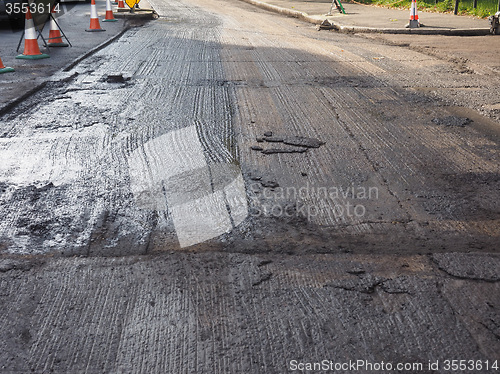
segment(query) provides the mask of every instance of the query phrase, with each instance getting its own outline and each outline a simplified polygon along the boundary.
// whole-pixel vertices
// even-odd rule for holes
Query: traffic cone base
[[[0,74],[5,73],[12,72],[16,71],[14,69],[10,67],[6,67],[3,63],[0,57]]]
[[[50,56],[46,54],[41,54],[39,46],[37,40],[37,35],[31,13],[28,7],[25,18],[25,32],[24,37],[25,41],[24,46],[24,50],[22,54],[17,56],[16,59],[36,60],[39,59],[49,58]]]
[[[421,26],[419,20],[418,14],[418,10],[416,0],[412,0],[410,10],[410,17],[409,24],[405,27],[410,28],[417,28]]]
[[[62,35],[60,30],[57,24],[54,19],[54,18],[51,18],[50,23],[50,29],[49,33],[48,42],[49,47],[68,47],[69,45],[62,40]],[[53,17],[55,17],[56,11],[55,13],[54,7],[51,12],[52,16]]]
[[[23,53],[17,56],[16,59],[21,59],[34,60],[47,58],[51,57],[49,55],[41,53],[36,39],[25,39],[25,45]]]
[[[4,68],[0,68],[0,74],[11,72],[14,72],[15,70],[15,69],[10,67],[6,67]]]
[[[21,54],[17,56],[16,55],[16,60],[17,59],[36,60],[41,59],[49,58],[50,56],[46,54],[32,55],[27,55]]]
[[[85,30],[85,31],[90,32],[98,32],[107,31],[100,27],[99,19],[97,18],[91,18],[90,23],[90,28]]]
[[[48,43],[49,47],[66,47],[70,46],[68,44],[63,42],[62,37],[62,36],[59,30],[50,30],[49,34]]]
[[[106,11],[106,15],[104,20],[101,21],[104,22],[115,22],[118,20],[114,18],[113,13],[112,11]]]
[[[48,43],[48,46],[51,47],[66,47],[70,46],[66,43],[62,42],[63,43]]]

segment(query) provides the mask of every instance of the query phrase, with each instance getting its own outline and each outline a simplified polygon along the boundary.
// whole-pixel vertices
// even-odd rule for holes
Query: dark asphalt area
[[[66,68],[102,44],[117,36],[127,25],[126,19],[120,19],[116,22],[101,23],[101,27],[107,31],[87,34],[84,30],[88,28],[90,23],[90,4],[83,2],[71,2],[69,3],[61,3],[56,19],[65,34],[71,43],[73,47],[52,48],[48,51],[41,46],[43,41],[39,40],[42,53],[49,53],[49,59],[27,61],[14,58],[23,52],[23,43],[17,52],[16,50],[24,29],[16,28],[6,17],[0,18],[0,33],[2,40],[2,44],[0,48],[0,57],[6,66],[15,68],[16,73],[4,74],[0,75],[0,89],[2,93],[0,100],[0,110],[7,104],[34,90],[41,84],[51,79],[54,74],[60,70]],[[105,8],[105,1],[96,1],[100,16]],[[50,26],[48,22],[41,30],[44,37],[48,37]]]
[[[239,0],[149,0],[160,18],[152,21],[101,23],[108,31],[89,34],[81,31],[87,26],[88,4],[76,4],[63,16],[73,48],[51,49],[51,59],[36,61],[14,60],[18,32],[0,31],[8,46],[0,52],[4,64],[16,67],[16,73],[1,75],[0,161],[0,373],[142,373],[500,373],[500,112],[498,96],[490,93],[500,82],[496,69],[475,70],[469,62],[427,51],[401,41],[319,31],[313,25],[259,9]],[[22,101],[14,99],[34,88]]]

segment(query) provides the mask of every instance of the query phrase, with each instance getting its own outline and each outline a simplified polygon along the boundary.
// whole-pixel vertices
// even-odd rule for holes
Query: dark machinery
[[[500,15],[500,11],[496,13],[496,14],[489,17],[489,21],[491,26],[490,29],[491,34],[495,35],[499,35],[500,33],[500,20],[499,22]]]

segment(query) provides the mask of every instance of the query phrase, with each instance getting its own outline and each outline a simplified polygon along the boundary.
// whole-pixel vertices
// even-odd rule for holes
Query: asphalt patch
[[[264,154],[269,154],[288,153],[303,153],[307,152],[308,148],[269,148],[271,149],[267,149],[260,151]]]
[[[271,181],[265,181],[260,184],[265,188],[275,188],[279,187],[279,184],[277,182]]]
[[[263,133],[264,137],[257,137],[256,141],[260,143],[264,142],[275,143],[281,143],[293,147],[274,148],[264,149],[260,146],[251,146],[250,148],[256,151],[260,151],[264,154],[292,153],[305,153],[310,148],[318,148],[326,143],[316,138],[303,137],[301,136],[273,136],[273,133],[270,131]]]
[[[318,148],[326,143],[324,142],[314,138],[310,138],[297,136],[292,136],[294,137],[287,137],[283,140],[284,144],[296,146],[311,148]]]
[[[115,83],[122,84],[128,82],[130,79],[130,77],[125,77],[121,74],[108,74],[110,75],[106,75],[100,80],[107,83]]]
[[[284,138],[280,137],[276,137],[270,136],[263,139],[267,142],[279,143],[277,142],[284,142]]]
[[[431,122],[437,125],[449,127],[464,127],[471,124],[473,122],[470,118],[462,117],[450,116],[446,116],[448,117],[438,118],[434,118]]]

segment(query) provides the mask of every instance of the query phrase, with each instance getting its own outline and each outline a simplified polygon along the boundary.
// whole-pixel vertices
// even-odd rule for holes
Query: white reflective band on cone
[[[36,30],[35,32],[34,22],[32,18],[30,16],[29,20],[27,17],[26,21],[25,38],[26,39],[37,39]]]
[[[94,5],[93,3],[91,6],[91,18],[98,18],[96,7],[95,3]]]

